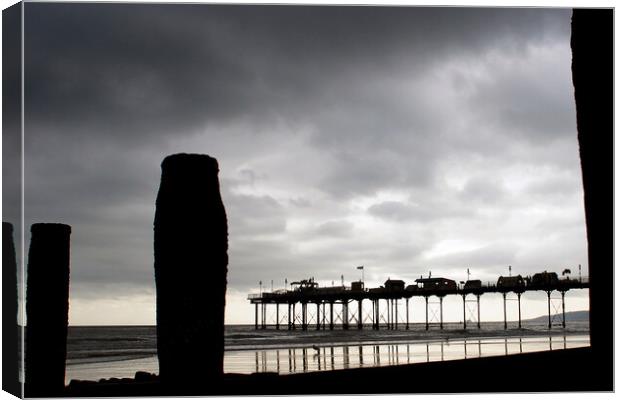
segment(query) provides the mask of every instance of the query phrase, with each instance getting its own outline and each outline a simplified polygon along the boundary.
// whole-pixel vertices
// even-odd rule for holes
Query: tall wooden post
[[[17,266],[12,224],[3,221],[2,252],[2,366],[2,389],[12,394],[17,397],[22,397],[21,385],[19,379],[18,363],[20,359],[20,350],[21,344],[19,339],[18,308],[18,299]]]
[[[154,243],[157,319],[157,340],[160,380],[164,383],[178,384],[223,376],[224,338],[224,320],[227,267],[228,263],[228,242],[227,219],[219,188],[217,160],[206,155],[192,154],[175,154],[163,159],[161,182],[157,197],[154,226]],[[207,291],[204,286],[205,282],[210,283]]]
[[[64,388],[65,380],[66,355],[69,301],[70,251],[70,241],[71,227],[63,224],[38,224],[31,225],[31,238],[27,271],[27,293],[26,310],[27,318],[26,341],[25,396],[30,397],[51,396],[60,394]]]

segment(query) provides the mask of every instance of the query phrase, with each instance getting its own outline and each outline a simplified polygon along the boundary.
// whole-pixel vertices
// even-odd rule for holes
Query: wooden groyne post
[[[217,160],[206,155],[192,154],[175,154],[165,158],[162,163],[161,183],[157,197],[154,225],[154,261],[157,301],[157,345],[161,383],[186,385],[192,382],[205,382],[223,375],[224,334],[224,318],[227,266],[228,262],[227,219],[219,188]]]
[[[69,301],[70,255],[70,241],[71,227],[65,224],[47,223],[32,224],[27,273],[26,314],[27,318],[26,335],[25,395],[30,397],[59,395],[64,390],[65,378],[67,334]]]
[[[21,397],[21,391],[18,373],[19,351],[19,341],[18,334],[19,330],[18,321],[18,309],[17,268],[15,248],[13,237],[13,225],[7,222],[3,222],[2,265],[2,389],[12,394],[17,397]]]

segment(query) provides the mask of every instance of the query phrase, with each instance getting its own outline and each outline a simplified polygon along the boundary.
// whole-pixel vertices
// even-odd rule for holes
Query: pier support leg
[[[443,330],[443,296],[441,296],[440,298],[439,296],[440,306],[440,329]]]
[[[376,317],[375,316],[375,300],[371,300],[372,308],[372,329],[375,330]]]
[[[317,310],[316,315],[316,330],[320,330],[321,328],[320,310],[320,303],[316,303]]]
[[[302,330],[306,331],[308,327],[307,320],[307,303],[302,303]]]
[[[425,324],[425,329],[427,330],[429,329],[428,314],[428,296],[425,296],[425,302],[426,306],[425,319],[426,323]]]
[[[478,329],[481,329],[480,311],[480,294],[478,294],[476,295],[477,299],[477,325]]]
[[[262,305],[262,328],[263,330],[266,329],[266,325],[267,317],[266,319],[267,309],[267,305],[268,304],[264,303]]]
[[[547,291],[548,303],[548,329],[551,329],[552,325],[551,320],[551,291]]]
[[[390,299],[390,314],[389,318],[390,328],[392,331],[394,328],[394,299]]]
[[[372,304],[373,316],[372,314],[373,320],[372,329],[377,331],[378,327],[377,328],[378,321],[377,304],[377,300],[375,299],[372,300]]]
[[[463,328],[465,331],[467,326],[466,319],[466,294],[464,294],[462,295],[463,303]]]
[[[520,330],[522,326],[521,319],[521,300],[520,302],[521,297],[521,293],[517,293],[518,307],[518,327]]]
[[[343,301],[342,306],[342,325],[343,329],[348,330],[349,326],[348,325],[349,321],[348,308],[348,303],[347,301]]]
[[[406,301],[406,330],[409,330],[409,298],[407,298]]]
[[[360,331],[363,327],[362,306],[362,299],[358,300],[358,329],[360,329]]]
[[[502,293],[503,299],[503,306],[504,324],[504,328],[506,331],[507,327],[507,320],[506,303],[506,293]]]
[[[325,306],[325,302],[323,302],[322,305],[322,326],[323,330],[325,330],[326,326],[326,319]]]
[[[380,322],[381,318],[380,309],[380,299],[377,299],[376,302],[376,325],[377,325],[376,329],[379,330],[380,330]]]
[[[289,302],[287,305],[287,312],[288,326],[288,330],[291,330],[292,328],[291,311],[291,305]]]
[[[391,304],[389,299],[386,299],[387,306],[386,315],[386,329],[390,330],[390,316]]]
[[[295,330],[296,328],[296,315],[295,304],[297,303],[293,303],[292,306],[292,329]]]
[[[279,318],[279,303],[276,303],[276,330],[278,330],[280,329]]]
[[[390,299],[389,302],[390,302],[390,306],[389,325],[391,330],[395,329],[394,328],[394,299]]]
[[[562,324],[563,328],[566,328],[565,311],[565,292],[563,291],[561,292],[562,304]]]
[[[330,330],[333,330],[334,328],[334,320],[333,309],[334,303],[332,302],[330,302]]]
[[[387,306],[386,319],[386,329],[390,330],[390,314],[391,306],[390,299],[386,299]]]
[[[258,330],[258,303],[255,303],[255,330]]]
[[[398,299],[394,299],[394,329],[397,330],[398,330]]]

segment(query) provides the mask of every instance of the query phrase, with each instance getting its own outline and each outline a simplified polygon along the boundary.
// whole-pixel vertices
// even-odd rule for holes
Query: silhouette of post
[[[575,97],[578,139],[583,183],[589,269],[590,331],[591,344],[598,366],[596,375],[604,390],[613,390],[614,374],[614,269],[614,136],[614,13],[612,9],[578,9],[573,9],[571,38],[572,60],[572,75]]]
[[[225,293],[228,258],[227,251],[228,245],[226,212],[220,196],[217,160],[206,155],[192,154],[175,154],[165,158],[161,165],[162,171],[161,182],[157,198],[154,225],[154,260],[157,300],[157,343],[160,377],[163,383],[176,383],[207,382],[207,378],[220,377],[223,373]]]
[[[26,366],[25,370],[26,396],[40,396],[57,395],[64,390],[69,300],[70,244],[71,227],[63,224],[39,223],[32,225],[27,272],[27,284],[26,311],[27,317],[26,340]]]
[[[18,306],[17,275],[17,267],[15,249],[13,238],[13,227],[11,223],[3,222],[2,265],[2,379],[2,389],[20,398],[21,394],[18,371],[19,353],[18,324],[17,320]]]

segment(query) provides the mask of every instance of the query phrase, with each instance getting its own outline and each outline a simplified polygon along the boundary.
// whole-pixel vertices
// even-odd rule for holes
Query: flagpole
[[[361,282],[364,283],[364,266],[358,266],[357,269],[360,269],[362,272],[362,277]]]

